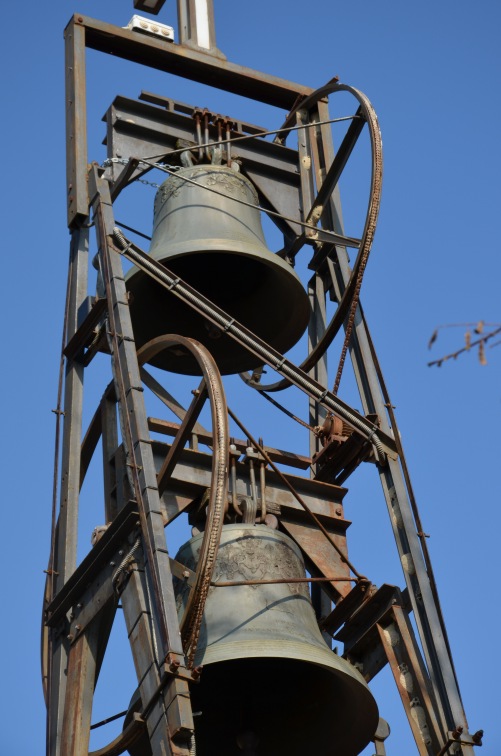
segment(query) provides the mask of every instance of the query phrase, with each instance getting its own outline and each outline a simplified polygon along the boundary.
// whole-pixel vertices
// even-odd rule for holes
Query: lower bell
[[[310,599],[307,582],[262,584],[258,581],[305,578],[305,569],[300,550],[287,535],[262,525],[239,524],[224,526],[211,588],[207,597],[194,664],[203,666],[200,682],[190,688],[194,715],[196,756],[354,756],[360,753],[372,739],[378,724],[378,708],[363,677],[353,666],[330,650],[321,635]],[[203,537],[200,533],[181,548],[175,559],[191,569],[195,569]],[[188,585],[178,582],[177,598],[181,614],[187,598]],[[151,751],[130,749],[133,756],[147,756]],[[247,584],[227,586],[217,584],[226,582]]]

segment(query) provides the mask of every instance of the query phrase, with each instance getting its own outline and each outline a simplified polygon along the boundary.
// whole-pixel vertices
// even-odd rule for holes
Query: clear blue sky
[[[499,716],[498,594],[500,505],[499,490],[501,398],[499,379],[501,348],[487,351],[488,365],[482,368],[473,353],[438,370],[428,368],[427,340],[437,324],[480,320],[501,321],[499,291],[501,268],[497,220],[500,202],[501,151],[499,146],[501,5],[494,0],[445,0],[411,3],[260,0],[249,3],[215,0],[218,45],[231,61],[315,87],[336,75],[368,94],[379,116],[385,149],[385,176],[380,221],[362,292],[362,300],[395,406],[432,556],[466,710],[472,730],[486,729],[483,756],[500,755]],[[4,607],[1,629],[4,696],[0,756],[38,756],[44,753],[44,710],[39,671],[39,632],[44,576],[49,546],[54,417],[68,247],[65,219],[65,166],[63,29],[74,11],[124,26],[135,11],[128,0],[83,0],[79,3],[5,4],[1,67],[3,171],[3,309],[2,434]],[[102,115],[117,93],[136,97],[142,88],[273,128],[281,124],[284,114],[93,53],[89,57],[89,160],[104,160]],[[352,477],[346,502],[352,560],[376,583],[402,584],[384,503],[374,469],[367,468]],[[267,442],[306,451],[306,436],[228,381],[233,403]],[[381,714],[393,727],[387,754],[395,756],[414,752],[387,669],[374,684]],[[114,713],[129,693],[130,662],[114,657],[107,690],[100,691],[97,718]],[[144,186],[136,205],[121,208],[120,221],[134,220],[148,233],[154,192]],[[358,183],[347,185],[343,205],[349,233],[355,233],[361,217]],[[431,357],[459,346],[463,331],[440,335]],[[101,368],[89,378],[88,417],[104,386]],[[158,20],[176,25],[175,3],[168,0]],[[93,527],[103,519],[91,512],[85,521],[83,554]],[[95,506],[101,491],[88,483],[83,505]],[[293,396],[289,404],[306,416],[306,402]],[[357,405],[347,380],[339,395]],[[360,197],[366,191],[361,160]]]

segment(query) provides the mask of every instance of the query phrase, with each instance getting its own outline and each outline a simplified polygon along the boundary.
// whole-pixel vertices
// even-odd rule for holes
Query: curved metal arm
[[[310,108],[325,96],[341,91],[348,91],[359,101],[359,113],[368,126],[370,135],[372,167],[370,192],[366,219],[358,254],[349,280],[336,312],[320,340],[300,366],[303,371],[310,371],[325,353],[340,329],[347,315],[365,269],[371,249],[378,217],[381,199],[383,162],[382,155],[382,140],[376,113],[368,98],[360,91],[350,86],[335,81],[322,87],[300,103],[289,115],[282,128],[286,128],[291,123],[296,110]],[[349,137],[350,129],[338,152],[339,160],[335,159],[320,189],[309,213],[308,218],[318,212],[335,188],[361,129],[354,129]],[[250,373],[241,373],[241,377],[249,386],[260,391],[278,391],[291,386],[290,382],[284,379],[269,385],[255,384]],[[329,191],[323,189],[327,184]]]
[[[228,415],[224,391],[220,374],[215,362],[208,350],[196,340],[176,335],[164,335],[151,340],[138,351],[138,360],[141,365],[148,362],[164,349],[182,346],[193,355],[201,370],[205,387],[203,391],[209,397],[213,427],[213,461],[207,520],[196,571],[195,584],[190,594],[181,626],[181,632],[190,667],[193,663],[205,604],[215,564],[216,555],[220,540],[225,509],[227,502],[229,447]],[[180,451],[201,409],[199,402],[195,413],[188,411],[178,434],[171,448]],[[172,469],[176,459],[169,460]]]

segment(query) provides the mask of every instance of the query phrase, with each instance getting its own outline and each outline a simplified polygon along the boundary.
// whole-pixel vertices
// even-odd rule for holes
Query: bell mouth
[[[354,756],[362,751],[371,740],[378,725],[378,712],[376,704],[368,689],[356,680],[337,675],[331,670],[301,660],[274,658],[258,658],[233,660],[204,667],[200,683],[191,690],[198,756],[243,756],[239,744],[246,733],[251,733],[255,748],[248,751],[256,756]],[[214,695],[214,691],[224,691],[224,696]]]
[[[196,756],[252,756],[357,756],[373,738],[378,725],[378,708],[368,689],[354,678],[350,680],[332,671],[300,659],[262,658],[234,659],[204,667],[199,683],[191,687],[190,694],[195,726]],[[129,749],[130,756],[151,756],[152,750],[146,735]],[[130,721],[133,712],[142,708],[139,691],[135,692],[124,725]]]
[[[161,260],[170,271],[197,290],[279,352],[287,352],[299,339],[305,331],[309,317],[309,302],[299,278],[285,261],[270,252],[264,257],[262,250],[254,252],[250,249],[226,249],[222,240],[211,240],[210,248],[200,251],[173,249],[174,256]],[[172,333],[193,338],[202,343],[211,353],[222,374],[232,374],[256,368],[263,362],[216,328],[211,323],[141,271],[133,268],[126,277],[135,340],[138,348],[157,336]],[[195,375],[200,373],[198,365],[191,355],[178,349],[163,351],[150,362],[157,367],[177,373]]]

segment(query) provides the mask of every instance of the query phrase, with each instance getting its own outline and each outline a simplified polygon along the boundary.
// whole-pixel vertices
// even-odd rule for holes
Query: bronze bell
[[[300,550],[289,537],[264,525],[237,524],[224,526],[213,577],[213,583],[251,581],[245,585],[211,587],[207,599],[194,664],[203,666],[200,682],[191,688],[197,756],[354,756],[362,751],[372,738],[378,725],[377,705],[362,676],[353,666],[330,650],[323,639],[317,624],[306,583],[258,583],[264,580],[305,578],[305,569]],[[181,548],[175,559],[191,569],[195,569],[202,541],[200,533]],[[188,585],[179,583],[176,589],[180,615],[187,599]],[[146,756],[151,752],[146,741],[129,752],[135,756]]]
[[[284,353],[297,342],[305,330],[309,315],[308,298],[297,275],[288,263],[267,248],[262,229],[259,209],[233,201],[239,199],[256,206],[259,202],[256,190],[246,177],[226,166],[208,165],[181,169],[161,185],[155,198],[153,235],[150,252],[153,257],[279,351]],[[260,361],[137,268],[132,268],[125,277],[130,294],[131,314],[136,343],[138,348],[155,337],[169,332],[194,338],[207,346],[223,375],[256,368]],[[198,367],[191,357],[179,350],[175,352],[167,350],[151,361],[157,366],[177,373],[198,374]],[[189,183],[185,178],[195,181],[199,186]]]

